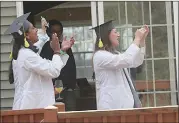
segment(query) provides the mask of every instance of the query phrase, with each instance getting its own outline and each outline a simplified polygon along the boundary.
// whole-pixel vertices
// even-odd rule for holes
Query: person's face
[[[26,37],[30,42],[31,40],[32,44],[36,43],[38,41],[37,30],[33,25],[34,24],[30,23],[29,29],[27,33],[26,32]]]
[[[112,29],[109,35],[109,40],[110,40],[113,47],[115,47],[119,46],[119,41],[118,40],[120,36],[120,34],[115,30],[117,29]]]
[[[62,34],[62,27],[59,25],[53,25],[51,28],[51,30],[52,34],[56,33],[60,41]]]

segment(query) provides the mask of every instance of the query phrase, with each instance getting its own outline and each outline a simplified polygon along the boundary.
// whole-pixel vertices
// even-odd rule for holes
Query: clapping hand
[[[61,49],[64,51],[66,51],[73,46],[73,45],[75,41],[73,37],[73,35],[70,39],[70,40],[65,39],[68,37],[65,36],[61,45]]]
[[[60,47],[59,40],[56,33],[52,35],[52,42],[51,40],[50,45],[53,51],[56,52],[60,52]]]
[[[75,39],[74,38],[74,34],[70,39],[72,45],[74,45]]]

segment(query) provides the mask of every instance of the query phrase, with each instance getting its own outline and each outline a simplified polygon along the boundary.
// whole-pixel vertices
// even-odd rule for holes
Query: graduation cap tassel
[[[101,38],[99,40],[98,47],[101,48],[103,47],[103,44]]]
[[[27,48],[30,46],[25,37],[24,39],[24,46]]]
[[[26,39],[26,36],[24,31],[24,46],[27,48],[30,46]],[[24,29],[24,28],[23,27],[23,29]]]
[[[11,51],[9,58],[10,59],[12,60],[13,56],[12,58],[12,53]]]

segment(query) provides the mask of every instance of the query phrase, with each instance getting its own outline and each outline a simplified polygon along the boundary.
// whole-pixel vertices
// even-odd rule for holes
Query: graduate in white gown
[[[93,65],[95,74],[96,82],[96,91],[97,109],[100,110],[120,109],[129,108],[136,108],[141,107],[141,103],[136,92],[132,83],[132,81],[129,74],[127,70],[127,68],[133,68],[137,67],[143,63],[145,51],[145,39],[148,34],[149,30],[147,26],[142,27],[144,28],[138,29],[135,33],[135,37],[133,42],[125,52],[121,54],[121,53],[116,50],[116,49],[119,45],[119,41],[118,40],[120,36],[119,34],[114,27],[112,23],[112,21],[109,21],[105,23],[93,28],[96,32],[97,38],[95,46],[95,52],[93,58]]]
[[[53,34],[52,40],[51,42],[51,46],[54,52],[54,54],[52,60],[47,60],[40,57],[38,53],[38,49],[32,44],[34,44],[38,41],[37,30],[30,22],[24,19],[28,17],[30,13],[28,13],[24,15],[15,20],[11,25],[6,32],[12,34],[14,40],[12,54],[12,59],[9,71],[9,77],[10,83],[14,83],[15,87],[15,92],[13,106],[13,110],[30,109],[41,108],[45,108],[46,106],[53,105],[55,102],[54,91],[52,80],[52,78],[55,78],[59,76],[62,68],[64,67],[69,57],[65,52],[67,50],[71,47],[74,42],[68,41],[64,41],[60,50],[60,47],[58,38],[56,34]]]

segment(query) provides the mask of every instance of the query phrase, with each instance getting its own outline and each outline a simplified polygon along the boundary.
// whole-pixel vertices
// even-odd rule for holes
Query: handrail
[[[1,113],[1,123],[11,123],[30,122],[34,123],[34,122],[36,123],[43,122],[43,121],[45,117],[49,117],[53,119],[50,120],[56,119],[54,120],[57,120],[57,113],[58,111],[62,112],[65,111],[65,107],[63,103],[56,103],[53,107],[55,110],[51,113],[55,114],[54,117],[50,117],[48,113],[48,115],[46,115],[47,113],[45,112],[52,111],[47,108],[49,107],[42,109],[44,108],[34,109],[18,110],[2,110]]]
[[[73,111],[65,112],[64,104],[63,103],[59,103],[55,105],[57,106],[49,106],[43,109],[38,109],[18,110],[13,110],[1,111],[1,122],[4,123],[13,123],[28,122],[47,123],[52,122],[56,123],[73,122],[80,122],[84,123],[93,122],[114,123],[114,122],[118,123],[133,122],[137,122],[144,123],[149,122],[164,123],[162,122],[178,123],[178,112],[179,106],[177,105],[170,106],[152,107],[139,108],[131,109],[108,110],[97,110],[77,111]]]
[[[142,114],[140,113],[145,114],[149,114],[154,113],[152,114],[161,113],[165,113],[178,112],[178,108],[179,106],[177,105],[173,105],[175,106],[169,106],[153,107],[142,108],[128,109],[112,110],[94,110],[80,111],[76,111],[62,112],[58,112],[58,118],[62,119],[65,118],[73,118],[86,117],[90,117],[107,116],[111,116],[128,115],[133,115]]]

